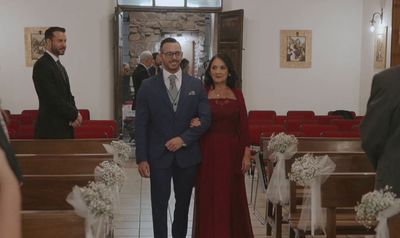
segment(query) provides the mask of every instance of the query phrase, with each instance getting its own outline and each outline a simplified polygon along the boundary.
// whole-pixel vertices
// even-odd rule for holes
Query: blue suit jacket
[[[201,161],[201,154],[198,142],[199,137],[208,129],[211,121],[211,114],[207,94],[200,80],[194,78],[190,76],[183,74],[179,100],[176,113],[174,113],[163,78],[163,74],[161,73],[143,81],[137,97],[136,106],[136,157],[137,163],[144,161],[148,161],[151,166],[159,168],[168,168],[173,163],[174,155],[179,166],[183,168],[193,166]],[[166,142],[175,136],[180,136],[186,145],[174,153],[167,150],[165,146]],[[201,127],[190,128],[191,118],[199,117],[201,121]]]

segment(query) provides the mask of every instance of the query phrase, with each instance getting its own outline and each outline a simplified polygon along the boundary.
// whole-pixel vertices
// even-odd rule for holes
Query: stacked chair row
[[[317,115],[312,111],[288,111],[286,115],[277,115],[275,111],[268,110],[261,111],[249,111],[249,127],[252,144],[258,144],[261,136],[272,136],[270,134],[284,132],[287,134],[292,134],[298,137],[329,137],[352,138],[359,138],[360,135],[359,126],[363,116],[358,116],[353,112],[348,112],[349,116],[345,119],[343,115],[337,114],[333,111],[328,113],[328,115]]]
[[[79,139],[90,138],[116,138],[118,135],[117,121],[113,120],[90,120],[90,111],[87,109],[79,109],[80,114],[82,115],[83,121],[83,125],[80,127],[75,129],[75,138]],[[12,114],[10,111],[6,110],[5,111],[8,117],[9,121],[7,125],[9,133],[11,139],[33,139],[34,137],[35,125],[38,114],[38,110],[24,110],[19,114]]]

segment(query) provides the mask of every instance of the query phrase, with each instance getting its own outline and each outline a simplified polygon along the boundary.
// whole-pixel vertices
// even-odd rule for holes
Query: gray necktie
[[[178,92],[176,84],[176,79],[177,79],[176,75],[171,74],[168,78],[170,82],[169,90],[169,95],[173,108],[174,112],[175,111],[177,110],[178,98]]]
[[[176,75],[171,74],[168,78],[169,78],[170,84],[169,91],[173,100],[177,97],[178,89],[177,91],[176,80],[177,79]]]

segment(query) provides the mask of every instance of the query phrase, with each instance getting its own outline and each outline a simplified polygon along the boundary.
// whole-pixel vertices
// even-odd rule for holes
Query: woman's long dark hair
[[[204,81],[206,88],[211,89],[215,88],[214,82],[211,76],[211,69],[213,61],[218,58],[219,59],[223,61],[226,66],[228,70],[228,74],[227,81],[226,83],[229,88],[235,88],[235,84],[237,79],[238,79],[237,74],[233,66],[233,64],[230,58],[225,54],[220,53],[213,56],[208,65],[207,69],[205,73],[205,79]]]

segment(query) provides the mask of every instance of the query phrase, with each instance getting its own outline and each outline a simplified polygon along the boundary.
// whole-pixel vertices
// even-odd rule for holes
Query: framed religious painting
[[[385,27],[378,31],[376,32],[374,42],[374,67],[378,69],[384,69],[386,66],[386,55],[387,31],[387,27]]]
[[[33,66],[36,61],[42,56],[45,51],[45,43],[44,34],[47,28],[48,27],[25,27],[24,33],[25,39],[25,52],[26,66],[30,67]]]
[[[280,68],[311,68],[312,39],[312,30],[280,30]]]

